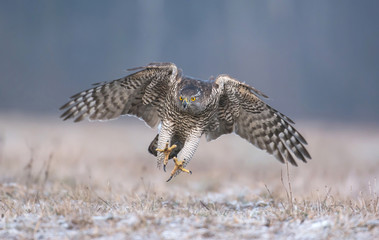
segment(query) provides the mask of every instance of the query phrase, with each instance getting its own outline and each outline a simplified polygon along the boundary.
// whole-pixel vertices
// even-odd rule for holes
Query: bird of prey
[[[129,69],[135,73],[116,80],[94,84],[94,87],[72,96],[68,102],[59,109],[66,111],[60,116],[65,120],[72,118],[77,122],[87,118],[91,120],[103,120],[114,119],[122,115],[133,115],[142,119],[152,128],[159,124],[158,133],[149,146],[148,151],[157,157],[157,164],[160,169],[162,163],[164,171],[169,160],[173,160],[175,164],[168,181],[181,172],[191,173],[186,167],[192,158],[197,148],[202,134],[209,141],[216,139],[224,134],[235,133],[259,148],[273,155],[281,162],[289,161],[293,165],[297,166],[295,158],[307,162],[311,157],[305,147],[307,143],[303,136],[293,127],[294,122],[289,118],[261,100],[268,97],[260,91],[225,74],[220,75],[214,79],[206,80],[201,80],[183,75],[182,70],[172,63],[151,63],[145,66]]]

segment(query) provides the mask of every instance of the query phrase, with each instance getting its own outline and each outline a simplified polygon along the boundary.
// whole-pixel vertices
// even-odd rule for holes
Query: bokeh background
[[[13,112],[59,115],[58,109],[72,94],[89,87],[91,83],[116,79],[127,74],[126,69],[157,61],[174,62],[188,75],[204,79],[226,73],[261,90],[271,97],[269,103],[294,119],[327,120],[349,122],[377,122],[379,118],[379,1],[226,1],[215,0],[203,1],[171,1],[155,0],[133,1],[19,1],[0,1],[0,113]]]
[[[379,147],[379,1],[321,0],[310,1],[196,0],[138,0],[130,1],[60,0],[23,1],[15,0],[0,0],[0,239],[84,239],[100,237],[116,239],[233,239],[379,239],[378,203]],[[173,164],[170,160],[166,173],[156,168],[156,158],[146,151],[157,132],[135,118],[127,117],[105,123],[84,121],[77,124],[59,119],[61,113],[58,109],[75,93],[91,87],[92,83],[113,80],[128,74],[127,69],[158,61],[173,62],[188,75],[203,79],[225,73],[254,86],[269,96],[268,103],[296,121],[296,128],[306,137],[312,160],[305,164],[298,160],[299,167],[286,166],[233,133],[208,143],[203,137],[189,168],[194,174],[181,174],[166,184]]]

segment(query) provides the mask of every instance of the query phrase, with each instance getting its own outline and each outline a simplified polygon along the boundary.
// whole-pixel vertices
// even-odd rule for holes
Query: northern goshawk
[[[134,115],[142,119],[152,128],[160,124],[159,131],[148,148],[149,152],[157,157],[158,168],[162,165],[165,171],[169,159],[173,159],[175,165],[167,182],[182,171],[190,173],[185,167],[193,157],[202,135],[205,134],[207,140],[211,141],[222,135],[234,132],[259,148],[267,151],[283,163],[287,161],[296,166],[295,157],[305,162],[312,157],[304,147],[307,143],[301,134],[291,125],[295,123],[289,118],[262,101],[259,97],[268,97],[260,91],[227,75],[219,75],[216,79],[200,80],[184,76],[174,63],[152,63],[147,66],[129,69],[136,72],[122,78],[113,81],[94,84],[93,88],[81,92],[71,97],[71,100],[59,109],[67,109],[61,116],[64,120],[72,118],[77,122],[87,118],[91,120],[104,120],[113,119],[123,115]]]

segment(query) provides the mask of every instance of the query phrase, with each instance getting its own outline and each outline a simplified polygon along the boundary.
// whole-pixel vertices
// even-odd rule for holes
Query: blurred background
[[[173,62],[188,75],[204,79],[226,73],[261,90],[272,98],[267,102],[294,119],[376,123],[379,118],[379,1],[222,1],[218,0],[200,1],[165,1],[161,0],[127,1],[0,1],[0,115],[8,112],[59,115],[58,108],[73,94],[90,87],[92,83],[116,79],[127,74],[126,69],[157,61]]]
[[[375,236],[373,228],[378,226],[379,123],[379,1],[323,0],[308,1],[244,0],[112,0],[108,1],[88,0],[0,0],[0,193],[0,239],[58,238],[86,238],[66,235],[76,231],[80,234],[99,233],[109,234],[113,231],[120,231],[126,223],[134,234],[140,226],[148,232],[161,232],[165,225],[169,231],[186,230],[197,233],[210,226],[218,231],[216,235],[203,235],[199,238],[228,238],[230,232],[242,232],[246,228],[255,234],[248,238],[277,238],[291,232],[288,238],[325,239],[338,238],[375,239],[358,233],[365,231]],[[128,74],[127,69],[159,61],[175,63],[187,75],[202,79],[225,73],[262,91],[270,97],[266,102],[294,120],[297,128],[308,141],[307,148],[313,158],[306,165],[298,160],[299,167],[288,167],[233,133],[208,143],[204,137],[188,167],[193,174],[181,174],[166,184],[174,164],[170,160],[167,173],[156,168],[156,158],[146,150],[157,133],[135,118],[124,117],[112,122],[82,122],[77,124],[59,119],[61,113],[58,109],[74,94],[91,87],[92,83],[114,80]],[[292,191],[296,209],[294,213],[284,209],[287,203],[292,205]],[[98,215],[107,215],[105,228],[98,224]],[[138,225],[129,225],[129,215],[138,219]],[[321,220],[307,228],[307,221],[317,217]],[[272,235],[261,234],[257,227],[271,231]],[[207,214],[202,201],[213,206]],[[159,211],[157,220],[152,220],[153,211]],[[374,219],[374,225],[366,225],[366,219]],[[61,235],[48,234],[64,228]],[[179,234],[172,239],[183,239],[187,235]],[[151,195],[152,204],[142,204]],[[272,210],[261,206],[263,200],[264,206],[277,206]],[[300,234],[318,232],[319,236]],[[21,235],[25,231],[34,235]],[[169,240],[168,235],[158,235]],[[252,219],[261,219],[259,224]]]
[[[0,193],[2,184],[9,183],[33,187],[48,186],[52,188],[66,184],[72,188],[84,184],[104,194],[111,201],[110,188],[121,194],[145,191],[145,183],[160,193],[181,193],[184,188],[189,196],[202,195],[214,192],[235,197],[248,192],[252,198],[267,195],[267,188],[275,195],[286,196],[284,173],[286,183],[291,178],[293,193],[300,199],[319,199],[319,194],[326,196],[332,194],[334,199],[363,199],[377,203],[379,167],[379,1],[230,1],[212,0],[202,1],[156,0],[122,1],[53,1],[15,1],[0,1]],[[90,87],[94,83],[116,79],[128,75],[127,69],[158,61],[173,62],[188,75],[203,79],[225,73],[250,84],[270,96],[266,102],[295,120],[297,128],[307,140],[312,159],[306,165],[300,161],[298,168],[279,163],[275,158],[232,133],[208,144],[203,137],[189,168],[194,174],[182,174],[166,183],[173,165],[170,160],[167,173],[156,168],[156,158],[147,152],[147,148],[157,132],[145,126],[143,122],[131,117],[124,117],[108,123],[84,121],[78,124],[58,119],[61,113],[58,109],[74,94]]]

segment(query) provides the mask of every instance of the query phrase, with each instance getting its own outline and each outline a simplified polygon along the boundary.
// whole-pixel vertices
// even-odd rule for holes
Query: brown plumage
[[[70,101],[60,108],[66,110],[61,116],[64,120],[74,118],[76,122],[87,118],[91,120],[105,120],[117,118],[121,115],[134,115],[144,120],[150,127],[154,127],[159,123],[160,129],[158,134],[149,146],[149,152],[157,156],[158,166],[167,165],[167,160],[176,157],[183,161],[181,167],[175,162],[176,166],[183,171],[187,171],[184,167],[191,160],[201,137],[204,133],[208,141],[214,140],[222,135],[234,132],[251,143],[273,155],[281,162],[288,161],[297,167],[295,157],[305,162],[311,158],[305,147],[307,143],[300,133],[292,126],[294,122],[283,114],[274,109],[262,101],[259,97],[268,97],[258,90],[238,81],[227,75],[219,75],[217,78],[203,81],[184,76],[181,71],[172,63],[153,63],[146,66],[132,69],[136,72],[123,78],[112,81],[95,84],[95,87],[72,96]],[[168,146],[177,145],[168,153],[163,153],[167,142]],[[173,171],[171,177],[176,175],[182,171]]]

